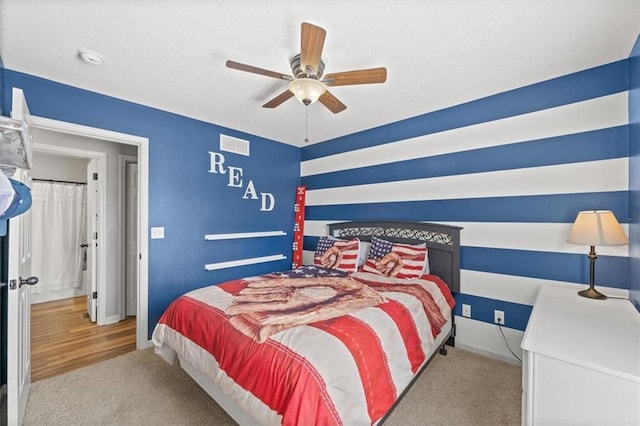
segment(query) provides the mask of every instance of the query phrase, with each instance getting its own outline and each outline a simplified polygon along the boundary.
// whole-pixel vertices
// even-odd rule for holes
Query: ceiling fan
[[[326,31],[322,28],[309,23],[303,22],[301,26],[301,49],[299,54],[294,56],[290,61],[293,76],[228,60],[225,65],[230,68],[278,79],[289,81],[288,89],[262,105],[266,108],[274,108],[294,96],[301,102],[306,105],[319,101],[333,113],[338,113],[348,108],[343,103],[327,90],[327,87],[364,84],[382,83],[386,81],[387,72],[385,67],[349,71],[327,74],[323,76],[325,65],[321,57],[326,35]]]

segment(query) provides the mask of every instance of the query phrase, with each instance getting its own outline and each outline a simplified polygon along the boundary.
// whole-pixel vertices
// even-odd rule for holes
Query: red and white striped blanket
[[[345,278],[333,278],[325,288],[317,277],[308,285],[298,279],[290,281],[272,276],[253,277],[191,291],[174,301],[162,316],[152,335],[157,353],[170,363],[174,361],[176,353],[208,377],[239,406],[263,424],[308,425],[357,425],[374,424],[383,417],[425,362],[443,325],[450,320],[454,300],[445,284],[436,276],[425,276],[421,279],[396,279],[359,271]],[[282,306],[275,308],[268,306],[273,296]],[[250,298],[255,288],[260,289],[254,305]],[[305,289],[303,294],[295,294],[301,288]],[[278,286],[270,286],[269,279]]]

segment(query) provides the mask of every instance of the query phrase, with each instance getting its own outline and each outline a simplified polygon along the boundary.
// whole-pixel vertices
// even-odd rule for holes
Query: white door
[[[34,284],[30,277],[31,255],[31,213],[28,211],[9,220],[8,239],[8,267],[7,275],[9,282],[7,314],[7,420],[10,425],[21,424],[25,412],[31,380],[30,347],[30,286],[24,283]],[[29,114],[22,90],[13,88],[12,118],[28,122]],[[28,171],[18,169],[12,178],[23,182],[29,186],[30,182]]]
[[[125,289],[125,316],[135,316],[137,313],[137,296],[138,252],[137,240],[138,232],[137,228],[138,218],[138,190],[137,186],[138,178],[138,164],[129,162],[126,166],[126,228],[125,233],[126,237],[125,254],[126,258],[125,266],[126,270]]]
[[[97,166],[97,159],[90,159],[87,169],[87,265],[87,269],[86,273],[87,277],[87,312],[92,323],[97,321],[97,263],[98,237],[98,220],[99,222],[97,203],[99,202],[97,181],[98,177]]]

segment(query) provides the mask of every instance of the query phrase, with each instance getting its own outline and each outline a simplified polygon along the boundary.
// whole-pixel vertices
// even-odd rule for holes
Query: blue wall
[[[630,222],[629,235],[630,249],[630,298],[640,312],[640,36],[634,45],[629,62],[629,134],[630,145],[629,154]]]
[[[460,315],[461,303],[471,303],[473,320],[493,323],[493,309],[504,310],[507,327],[524,331],[538,290],[542,285],[554,284],[583,289],[588,282],[587,247],[566,244],[566,236],[579,210],[611,209],[622,223],[629,222],[628,152],[629,146],[627,93],[629,60],[622,60],[332,140],[302,149],[302,182],[308,189],[304,249],[313,250],[318,237],[326,232],[326,223],[345,220],[388,219],[444,222],[462,226],[462,279],[456,314]],[[598,247],[596,282],[599,286],[629,289],[629,259],[626,246],[617,248]]]
[[[113,98],[6,69],[3,100],[4,111],[10,111],[12,86],[23,89],[32,115],[145,137],[149,139],[149,227],[161,226],[165,228],[165,239],[149,239],[149,277],[148,286],[150,334],[162,313],[171,301],[188,290],[240,277],[290,268],[295,189],[299,182],[300,149],[292,146],[137,104]],[[250,157],[225,152],[225,165],[243,168],[243,188],[227,187],[228,175],[210,173],[210,151],[219,152],[219,137],[221,133],[249,140],[251,144]],[[261,231],[282,230],[287,232],[286,237],[216,241],[204,241],[205,234]],[[287,260],[212,271],[205,271],[206,264],[279,254],[286,254]],[[242,198],[249,180],[253,181],[257,193],[266,192],[273,194],[276,201],[273,211],[260,211],[260,200],[247,200]]]

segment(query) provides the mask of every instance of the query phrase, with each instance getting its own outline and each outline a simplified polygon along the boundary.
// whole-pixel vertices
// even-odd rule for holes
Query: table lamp
[[[588,255],[590,266],[589,288],[578,292],[580,296],[596,299],[605,299],[608,297],[594,289],[595,260],[597,258],[595,250],[595,245],[623,245],[628,244],[628,240],[623,230],[612,211],[606,210],[594,210],[590,211],[580,211],[577,216],[571,229],[567,241],[570,243],[591,246]]]

